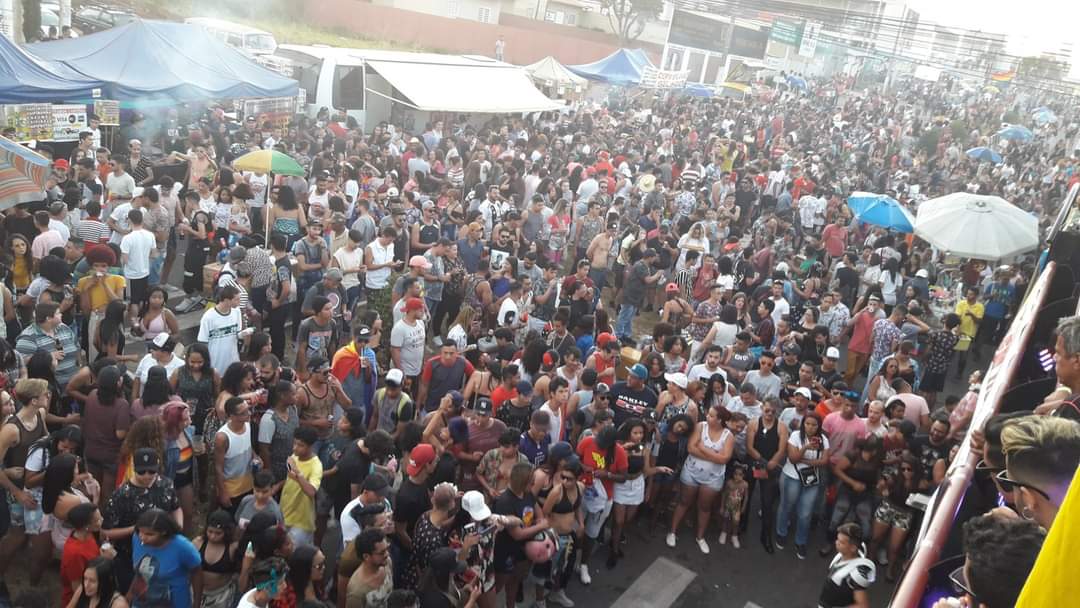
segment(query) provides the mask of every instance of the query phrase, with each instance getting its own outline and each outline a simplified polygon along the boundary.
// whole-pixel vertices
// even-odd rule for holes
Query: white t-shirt
[[[128,215],[132,209],[131,203],[125,202],[116,207],[109,216],[119,228],[126,232],[131,229]],[[113,230],[110,242],[119,245],[125,235]]]
[[[519,310],[516,302],[510,297],[506,297],[501,305],[497,318],[497,324],[501,326],[508,326],[515,322],[519,321]],[[508,319],[509,313],[512,313],[512,317]]]
[[[114,173],[110,173],[106,179],[106,186],[109,198],[112,199],[129,200],[133,198],[136,185],[133,177],[128,173],[118,176]]]
[[[49,229],[57,231],[64,238],[65,242],[70,240],[71,235],[69,227],[62,221],[50,218]]]
[[[796,469],[805,469],[811,466],[801,462],[793,465],[789,459],[784,465],[782,470],[785,475],[794,479],[799,479],[799,475]],[[800,450],[804,443],[801,430],[790,433],[788,444]],[[815,460],[819,458],[820,454],[818,450],[807,450],[804,454],[804,459]],[[830,444],[828,438],[821,434],[823,449],[827,450]]]
[[[251,172],[245,172],[244,176],[248,183],[255,197],[247,202],[250,207],[260,208],[266,205],[269,177],[266,173],[261,176]]]
[[[727,377],[726,372],[723,368],[719,367],[714,371],[709,370],[705,363],[701,363],[693,366],[688,375],[688,381],[702,380],[707,382],[710,377],[714,374],[720,374],[727,382]]]
[[[309,205],[309,215],[311,219],[317,218],[323,220],[329,219],[329,191],[319,194],[316,192],[317,186],[313,185],[309,191],[308,203]]]
[[[255,596],[259,590],[253,588],[243,595],[240,599],[237,608],[260,608],[255,602]]]
[[[401,371],[407,376],[416,376],[420,374],[422,369],[426,336],[425,325],[422,320],[417,320],[415,325],[409,325],[404,319],[395,323],[392,329],[390,343],[391,347],[400,348]]]
[[[786,315],[790,313],[790,305],[785,298],[781,297],[779,300],[773,299],[775,307],[771,314],[775,326],[778,325],[783,315]]]
[[[342,247],[334,253],[334,257],[343,271],[342,287],[347,290],[360,284],[359,275],[356,273],[347,271],[362,265],[364,256],[364,250],[358,247],[350,252],[346,247]]]
[[[128,279],[140,279],[148,277],[150,273],[150,256],[156,246],[156,239],[151,232],[140,228],[133,231],[122,238],[120,246],[122,254],[128,255],[127,261],[124,265],[124,276]]]
[[[227,314],[220,313],[217,308],[213,307],[205,312],[201,318],[197,340],[206,343],[210,352],[212,365],[219,374],[223,374],[230,364],[240,359],[238,347],[238,335],[243,326],[241,309],[235,307]]]
[[[135,374],[144,385],[147,380],[149,370],[155,366],[161,366],[165,368],[167,372],[167,376],[171,378],[173,372],[184,365],[184,360],[174,355],[171,361],[164,365],[155,360],[151,354],[147,353],[140,361],[137,367]]]

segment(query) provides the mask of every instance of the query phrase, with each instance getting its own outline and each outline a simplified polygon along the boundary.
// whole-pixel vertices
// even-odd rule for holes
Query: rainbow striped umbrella
[[[49,160],[24,146],[0,136],[0,210],[11,208],[18,204],[39,201],[45,198],[44,190],[50,166]]]

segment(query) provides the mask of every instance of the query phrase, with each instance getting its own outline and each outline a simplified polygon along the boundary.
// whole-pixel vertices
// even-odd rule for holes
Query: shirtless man
[[[590,262],[589,276],[594,284],[593,302],[595,306],[606,284],[606,279],[610,265],[609,260],[611,250],[615,240],[618,227],[618,222],[607,224],[606,229],[591,240],[586,252],[586,257]]]

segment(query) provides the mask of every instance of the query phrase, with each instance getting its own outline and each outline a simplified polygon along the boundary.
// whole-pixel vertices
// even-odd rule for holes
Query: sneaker
[[[184,312],[191,304],[191,298],[185,295],[184,299],[179,302],[174,308],[178,312]]]
[[[546,599],[565,608],[573,608],[575,604],[571,599],[567,597],[564,590],[561,589],[549,594]]]
[[[741,547],[740,541],[738,536],[732,536],[731,541],[732,546],[736,549],[740,549]]]
[[[547,604],[545,599],[536,599],[532,605],[532,608],[546,608]]]
[[[581,564],[578,569],[579,575],[580,580],[583,585],[591,585],[591,577],[589,573],[588,568],[585,564]]]
[[[666,543],[668,547],[674,548],[676,545],[676,535],[673,533],[668,533],[666,536]]]
[[[776,549],[781,550],[785,549],[786,537],[778,536],[774,540],[774,544]]]
[[[704,538],[697,538],[696,541],[699,548],[702,553],[706,555],[710,553],[710,549],[707,543]]]
[[[718,541],[720,545],[725,545],[727,541],[727,536],[728,536],[726,532],[724,532],[720,534]]]
[[[796,556],[801,560],[806,560],[806,550],[805,546],[800,545],[796,545]]]

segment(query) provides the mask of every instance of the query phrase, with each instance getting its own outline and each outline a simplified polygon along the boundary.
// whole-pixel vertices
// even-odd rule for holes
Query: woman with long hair
[[[207,417],[213,406],[215,395],[220,391],[220,378],[210,364],[210,355],[207,345],[200,343],[194,343],[187,348],[184,365],[173,372],[170,382],[174,392],[183,401],[188,404],[194,430],[192,441],[198,476],[200,497],[205,501],[208,467],[208,459],[206,453],[206,442],[203,433]]]
[[[135,326],[135,331],[140,333],[149,346],[158,335],[163,333],[168,335],[174,339],[178,338],[180,333],[178,321],[176,315],[166,307],[168,300],[168,293],[164,287],[158,285],[150,288],[147,299],[141,306],[138,319]]]
[[[149,448],[154,450],[160,462],[164,462],[165,451],[164,424],[160,417],[150,416],[134,420],[131,425],[120,449],[119,454],[115,488],[119,488],[124,482],[133,480],[136,475],[133,465],[133,457],[136,451],[141,448]]]
[[[90,392],[84,405],[83,416],[95,423],[86,425],[84,432],[85,452],[87,468],[101,486],[101,504],[105,504],[115,488],[119,486],[116,476],[119,455],[131,424],[130,407],[123,395],[123,374],[117,366],[113,365],[102,368],[97,377],[97,387]]]
[[[277,233],[285,235],[288,241],[287,247],[290,251],[293,243],[303,237],[306,230],[307,220],[304,211],[298,204],[294,193],[291,187],[283,186],[272,189],[271,194],[272,204],[269,209],[267,223],[270,227],[271,233]]]
[[[892,309],[897,303],[903,279],[899,271],[899,262],[894,258],[890,257],[884,261],[879,280],[879,284],[885,311],[887,315],[891,313]]]
[[[704,396],[700,404],[700,408],[703,409],[719,406],[726,407],[731,398],[728,389],[728,385],[724,375],[718,372],[709,377],[705,385]]]
[[[749,309],[749,299],[746,293],[738,292],[732,298],[732,304],[736,310],[736,322],[742,332],[753,325],[753,321]]]
[[[165,455],[163,475],[171,480],[178,496],[183,515],[185,534],[190,534],[194,519],[194,492],[195,476],[192,425],[190,409],[187,403],[178,400],[174,397],[161,409],[165,444]]]
[[[72,530],[60,553],[60,564],[59,573],[61,582],[62,606],[67,606],[82,583],[82,576],[89,562],[101,555],[111,558],[117,557],[115,550],[107,547],[103,552],[99,546],[97,538],[100,534],[103,522],[103,517],[97,505],[92,503],[80,503],[68,510],[67,521]]]
[[[250,337],[248,341],[248,345],[242,357],[242,361],[249,363],[256,366],[263,356],[272,353],[272,344],[270,334],[264,331],[256,331]]]
[[[247,363],[237,361],[230,364],[221,378],[220,389],[216,397],[214,408],[208,412],[204,425],[204,435],[207,439],[207,452],[213,456],[213,448],[214,438],[219,428],[229,420],[225,410],[225,403],[235,397],[250,399],[253,403],[259,395],[253,392],[255,373],[254,367]]]
[[[639,418],[630,418],[618,428],[618,440],[626,452],[628,461],[627,477],[625,481],[615,483],[612,514],[613,522],[607,565],[609,569],[614,568],[619,558],[624,557],[621,545],[623,541],[623,531],[627,522],[634,519],[640,506],[645,500],[646,480],[657,474],[670,475],[675,472],[672,468],[665,466],[654,466],[652,451],[652,437],[644,421]]]
[[[135,576],[128,593],[136,606],[151,606],[161,597],[162,587],[166,586],[173,606],[192,606],[191,580],[198,572],[202,558],[189,540],[181,534],[180,527],[171,515],[162,510],[154,508],[143,512],[137,520],[132,541],[133,569]]]
[[[805,559],[811,518],[821,490],[821,467],[828,467],[830,444],[821,427],[821,417],[809,410],[804,416],[799,429],[790,435],[786,448],[788,459],[782,470],[781,505],[777,516],[775,546],[781,550],[786,545],[790,519],[794,513],[797,518],[795,541],[796,553],[799,559]]]
[[[307,544],[296,546],[287,560],[288,566],[288,579],[289,583],[282,595],[274,603],[274,608],[295,608],[307,606],[309,602],[321,603],[325,598],[324,587],[326,564],[326,556],[317,548]],[[344,593],[344,589],[339,592]]]
[[[237,583],[243,553],[238,548],[238,542],[234,540],[235,525],[232,517],[224,510],[216,510],[209,515],[204,533],[193,540],[193,544],[201,557],[201,567],[200,571],[202,596],[201,608],[230,608],[234,606],[238,590]]]
[[[685,375],[680,373],[674,374],[666,374],[667,389],[661,393],[658,399],[655,416],[659,423],[666,423],[676,416],[682,414],[686,414],[696,423],[699,418],[698,404],[687,394],[688,383]]]
[[[567,209],[568,203],[565,199],[559,199],[555,204],[553,213],[546,219],[548,238],[546,243],[545,252],[549,261],[557,266],[562,263],[563,254],[567,244],[571,223],[571,217]]]
[[[112,558],[102,556],[93,559],[88,563],[82,576],[82,583],[65,608],[128,608],[129,604],[124,596],[117,589],[116,577],[114,571]]]
[[[883,498],[873,516],[872,534],[869,546],[870,559],[878,559],[881,542],[887,542],[888,569],[886,575],[887,580],[894,581],[903,564],[900,554],[912,526],[914,515],[912,508],[907,504],[907,497],[911,494],[919,491],[922,473],[922,466],[911,454],[905,453],[901,459],[897,473],[891,476],[883,476],[877,483],[877,489]]]
[[[127,314],[127,304],[122,300],[114,300],[106,306],[104,317],[98,327],[97,335],[93,336],[94,345],[98,353],[98,357],[111,357],[120,362],[134,362],[140,359],[141,355],[124,355],[125,343],[124,327]]]
[[[148,371],[147,380],[142,388],[142,396],[135,399],[132,405],[132,417],[141,418],[147,416],[156,416],[160,414],[160,408],[171,400],[178,400],[179,396],[175,395],[168,378],[166,367],[156,365]]]
[[[712,512],[713,503],[723,490],[727,465],[733,455],[735,442],[733,434],[724,426],[732,415],[725,407],[713,407],[708,410],[705,420],[697,424],[696,430],[690,436],[687,448],[688,455],[680,476],[681,491],[679,503],[673,515],[666,543],[670,548],[676,546],[676,534],[679,526],[690,507],[696,503],[697,509],[697,520],[696,541],[701,552],[707,554],[711,551],[704,537]]]
[[[458,348],[459,352],[464,352],[465,348],[471,343],[475,343],[480,334],[479,324],[473,322],[477,318],[475,309],[468,305],[462,305],[453,320],[447,334],[447,339],[454,341]]]
[[[73,529],[67,521],[67,513],[78,504],[95,503],[99,500],[100,488],[95,480],[81,469],[81,458],[75,455],[65,453],[58,455],[51,460],[45,474],[42,493],[42,511],[49,519],[48,527],[51,538],[53,551],[61,552]]]
[[[878,400],[884,403],[888,402],[890,398],[897,394],[897,390],[893,386],[895,382],[900,376],[899,363],[895,357],[889,357],[881,366],[877,374],[871,379],[867,392],[867,398],[871,401]]]

